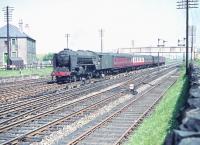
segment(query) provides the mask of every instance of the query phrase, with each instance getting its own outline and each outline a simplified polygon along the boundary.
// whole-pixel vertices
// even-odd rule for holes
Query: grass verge
[[[21,70],[21,73],[20,70],[0,70],[0,77],[13,77],[25,75],[36,75],[43,76],[50,75],[53,69],[52,67],[48,67],[44,68],[40,68],[36,69],[37,68],[29,69],[25,69]]]
[[[182,69],[181,70],[180,76],[177,81],[166,93],[160,102],[155,108],[155,111],[146,119],[143,122],[134,133],[130,138],[130,139],[127,144],[128,145],[162,145],[165,139],[165,138],[170,131],[177,126],[176,116],[178,112],[181,107],[185,102],[185,99],[187,95],[188,81],[187,77],[184,75],[185,71],[186,70]]]

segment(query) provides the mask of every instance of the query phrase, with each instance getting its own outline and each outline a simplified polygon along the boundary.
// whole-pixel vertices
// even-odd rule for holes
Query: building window
[[[12,57],[17,57],[17,53],[16,52],[12,52]]]
[[[12,38],[11,41],[12,48],[14,49],[18,47],[18,43],[17,38]]]
[[[15,45],[16,43],[16,39],[12,39],[12,45]]]

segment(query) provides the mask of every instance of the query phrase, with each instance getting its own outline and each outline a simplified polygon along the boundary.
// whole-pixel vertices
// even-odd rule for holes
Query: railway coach
[[[98,77],[102,74],[110,74],[124,72],[133,70],[141,68],[151,67],[157,65],[156,63],[164,64],[164,58],[159,57],[160,60],[158,62],[158,56],[157,58],[153,56],[147,55],[133,55],[129,54],[109,53],[98,53],[90,51],[85,51],[81,50],[75,51],[69,49],[65,49],[54,55],[53,60],[53,65],[54,69],[52,73],[52,78],[55,78],[57,82],[72,81],[80,80],[82,78]]]

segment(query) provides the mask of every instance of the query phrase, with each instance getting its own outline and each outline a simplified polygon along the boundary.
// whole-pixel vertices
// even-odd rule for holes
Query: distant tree
[[[52,61],[53,57],[53,53],[49,53],[44,55],[42,60],[45,61],[50,61],[48,60]]]

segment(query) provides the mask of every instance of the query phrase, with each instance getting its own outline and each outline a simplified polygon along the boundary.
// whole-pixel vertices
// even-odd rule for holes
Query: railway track
[[[49,80],[46,78],[41,78],[39,79],[33,79],[25,80],[21,80],[10,82],[1,83],[0,89],[8,87],[17,87],[26,85],[32,83],[38,83],[43,82]],[[18,85],[18,86],[15,85],[19,84]]]
[[[32,103],[40,103],[37,105],[41,105],[41,103],[48,103],[48,98],[52,99],[56,99],[54,101],[59,99],[66,98],[66,95],[68,95],[68,98],[66,99],[70,99],[69,98],[72,94],[74,99],[75,97],[75,95],[83,95],[89,92],[92,92],[93,89],[99,90],[105,88],[103,87],[107,87],[110,85],[123,81],[123,79],[117,78],[116,78],[111,81],[112,80],[107,80],[107,81],[96,83],[94,87],[94,84],[90,84],[77,88],[75,88],[71,90],[67,90],[65,89],[66,85],[64,88],[55,89],[55,91],[53,91],[51,90],[52,93],[49,93],[43,94],[38,97],[25,99],[22,102],[21,100],[16,102],[17,101],[10,103],[2,103],[0,109],[1,107],[1,110],[0,115],[4,114],[13,110],[19,111],[20,108],[25,108],[30,105],[34,107],[36,106]]]
[[[121,83],[119,82],[124,81],[123,77],[122,79],[113,80],[108,82],[108,81],[103,83],[95,84],[95,87],[93,84],[87,85],[89,86],[84,86],[80,88],[74,88],[76,89],[66,91],[66,90],[49,94],[44,95],[38,98],[30,98],[30,99],[17,102],[9,104],[3,105],[1,104],[0,110],[1,108],[0,115],[1,117],[0,122],[0,126],[6,125],[5,123],[13,121],[17,119],[17,118],[21,118],[25,117],[29,114],[33,113],[33,111],[37,112],[41,110],[44,111],[44,109],[48,108],[48,106],[57,106],[55,105],[65,101],[71,101],[69,100],[78,98],[78,96],[86,94],[92,92],[92,90],[99,90],[107,87],[116,83]],[[136,77],[137,77],[137,75],[133,76]],[[128,79],[130,78],[125,78]]]
[[[124,81],[124,78],[114,78],[116,79],[108,80],[103,82],[95,83],[95,87],[94,84],[89,84],[85,86],[83,86],[79,88],[75,88],[70,90],[66,90],[64,85],[64,88],[60,87],[58,90],[57,87],[50,92],[42,93],[42,94],[35,97],[29,97],[26,99],[21,100],[9,103],[8,102],[0,104],[1,108],[0,106],[1,112],[0,110],[0,115],[3,115],[10,112],[15,111],[17,112],[12,114],[19,114],[21,109],[24,108],[28,110],[32,110],[28,107],[32,106],[30,107],[36,108],[38,105],[41,109],[41,105],[44,104],[48,104],[48,101],[57,101],[57,102],[64,101],[64,99],[68,101],[71,95],[82,95],[89,93],[96,89],[97,90],[99,90],[114,84]],[[132,77],[133,74],[129,74],[129,77]],[[136,73],[134,77],[137,77],[138,73],[137,75]],[[22,110],[22,112],[25,112],[25,110]],[[8,116],[13,116],[9,114]],[[74,98],[72,99],[75,99],[75,97],[73,96]],[[56,102],[54,102],[55,105]],[[71,93],[74,92],[76,93]],[[67,97],[65,96],[68,95]]]
[[[32,96],[36,94],[41,92],[43,90],[47,89],[48,85],[47,84],[47,80],[45,79],[32,79],[30,80],[22,81],[18,81],[11,84],[10,83],[2,85],[1,84],[0,91],[1,95],[0,100],[1,103],[7,101],[5,102],[16,100],[24,97],[28,95],[31,96],[32,94]]]
[[[80,95],[83,95],[93,91],[91,90],[94,89],[98,89],[99,90],[114,84],[118,82],[118,83],[122,81],[120,78],[119,80],[115,80],[102,84],[103,83],[96,84],[96,85],[92,87],[92,84],[88,86],[85,86],[80,89],[81,88],[74,89],[72,93],[71,91],[73,90],[70,90],[66,92],[60,92],[55,95],[55,94],[48,95],[48,97],[46,96],[41,96],[43,97],[35,100],[19,102],[14,105],[7,105],[1,108],[2,112],[1,110],[0,114],[2,118],[0,121],[0,126],[4,126],[12,121],[16,121],[16,119],[20,119],[28,115],[33,113],[33,111],[38,112],[41,110],[44,111],[44,109],[51,105],[53,105],[52,106],[61,102],[65,101],[69,102],[69,101],[74,99],[78,99]],[[6,119],[4,121],[3,116],[4,115]],[[49,97],[49,101],[48,99]]]
[[[48,80],[47,78],[42,78],[40,79],[34,79],[22,81],[17,81],[12,83],[8,83],[0,85],[0,95],[1,93],[0,99],[0,103],[1,107],[5,102],[5,104],[15,102],[19,100],[22,100],[34,98],[42,95],[45,94],[54,92],[60,89],[64,89],[68,88],[71,84],[59,84],[61,85],[55,84],[47,84]],[[72,86],[76,86],[78,84],[80,85],[80,83],[73,83]],[[105,80],[106,79],[108,79],[113,76],[106,76]],[[121,76],[124,74],[120,74],[117,76]],[[95,79],[94,81],[96,81]]]
[[[59,142],[59,144],[64,144],[62,143],[69,145],[80,144],[89,145],[93,144],[98,145],[117,145],[122,143],[123,139],[126,139],[128,134],[140,123],[151,110],[155,104],[159,101],[165,92],[176,80],[176,78],[172,77],[170,77],[158,83],[157,84],[141,94],[140,94],[135,98],[131,100],[123,107],[111,114],[106,118],[98,123],[95,124],[97,125],[92,126],[84,132],[80,133],[80,135],[73,140],[69,142],[64,142],[69,140],[65,139],[63,142]]]
[[[22,140],[27,139],[24,141],[32,142],[37,141],[37,136],[33,136],[33,135],[40,134],[41,137],[41,131],[45,132],[45,136],[46,135],[53,130],[54,131],[59,129],[62,128],[62,123],[66,125],[75,121],[82,118],[84,113],[89,114],[97,109],[97,107],[102,107],[102,105],[104,106],[110,102],[117,99],[118,98],[123,94],[125,88],[124,87],[125,83],[122,83],[122,84],[116,87],[112,88],[112,91],[105,91],[98,94],[92,95],[82,99],[79,99],[70,103],[63,105],[59,107],[50,107],[50,110],[41,112],[38,109],[34,112],[32,108],[28,117],[24,118],[26,116],[21,116],[22,118],[18,117],[16,120],[16,116],[12,117],[12,119],[8,117],[9,119],[2,121],[0,131],[0,140],[2,144],[17,143]],[[145,80],[142,76],[140,82]],[[129,78],[130,79],[125,81],[129,82],[133,79]],[[86,108],[90,110],[86,111]],[[31,136],[31,141],[29,140],[30,138]],[[4,114],[4,115],[8,113],[8,112]]]
[[[37,79],[22,81],[18,81],[11,84],[12,83],[5,84],[0,86],[0,95],[1,93],[0,100],[0,105],[6,103],[4,104],[8,104],[10,102],[12,103],[13,101],[29,99],[40,96],[45,94],[54,92],[59,90],[66,89],[70,87],[75,87],[80,85],[81,83],[82,82],[78,82],[65,84],[48,83],[48,79],[44,78],[42,79]],[[109,79],[108,75],[105,79]],[[91,81],[98,81],[93,79],[92,79]]]

